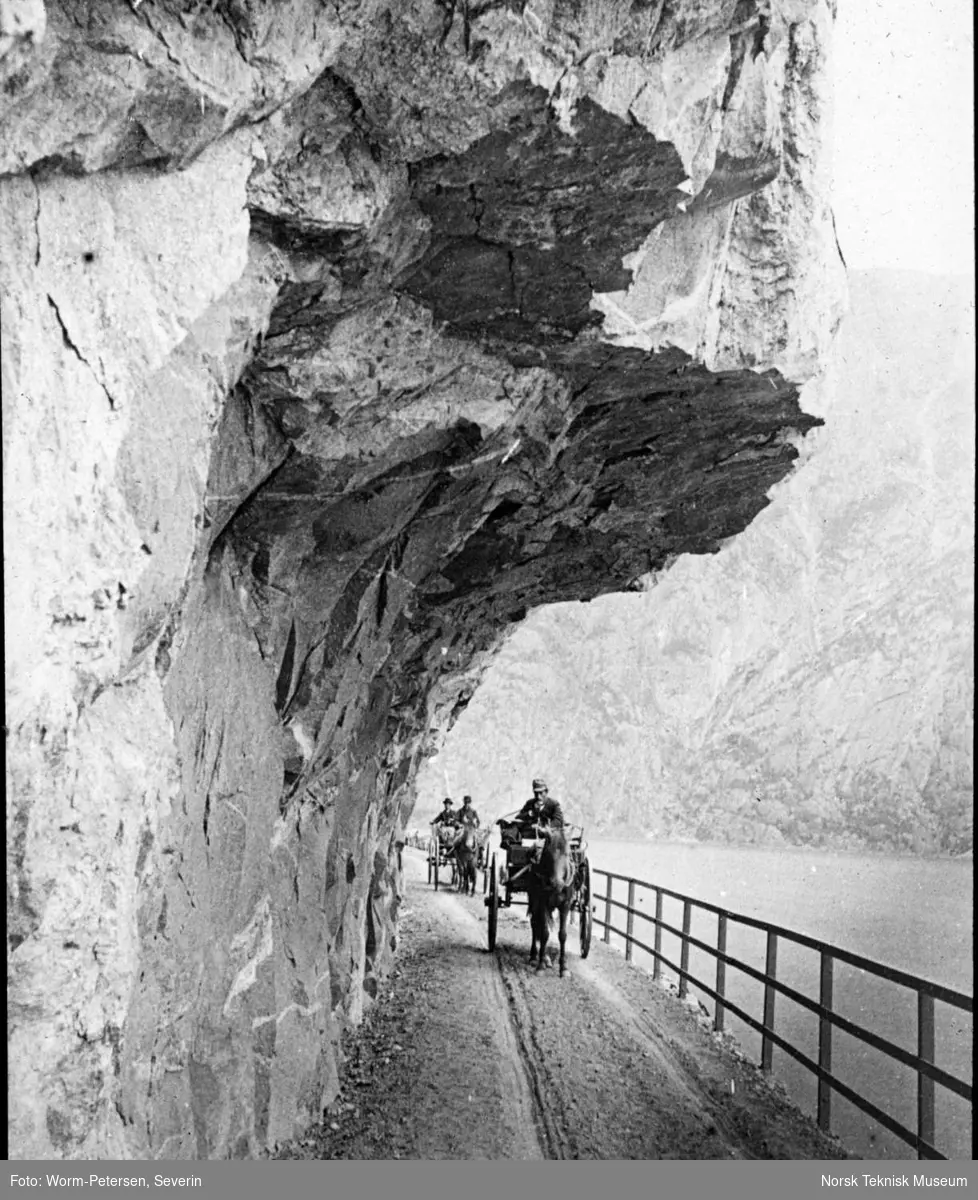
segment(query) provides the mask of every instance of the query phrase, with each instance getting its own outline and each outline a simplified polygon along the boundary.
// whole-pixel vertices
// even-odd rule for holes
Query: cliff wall
[[[10,1149],[13,1157],[248,1157],[301,1129],[335,1093],[339,1034],[375,992],[396,944],[396,844],[413,802],[413,775],[467,701],[504,635],[535,605],[625,589],[686,553],[710,553],[749,524],[797,456],[796,442],[813,424],[797,397],[839,323],[844,287],[828,206],[824,157],[831,6],[823,0],[699,0],[603,5],[576,0],[470,5],[411,3],[37,3],[0,8],[0,264],[2,268],[4,529],[6,562]]]

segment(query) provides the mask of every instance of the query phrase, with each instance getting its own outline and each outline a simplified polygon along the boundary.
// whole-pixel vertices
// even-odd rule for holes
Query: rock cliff
[[[844,287],[826,198],[829,0],[721,0],[348,3],[148,0],[98,4],[14,2],[0,8],[0,263],[2,267],[4,532],[6,554],[10,1147],[12,1157],[248,1157],[301,1129],[336,1092],[339,1031],[358,1019],[396,945],[396,843],[412,806],[414,772],[464,706],[507,631],[536,605],[625,589],[684,554],[711,552],[747,526],[797,457],[797,439],[819,421],[801,412],[797,391],[824,352],[841,315]]]
[[[446,785],[475,794],[488,812],[505,811],[541,770],[572,814],[593,830],[620,830],[715,840],[848,846],[917,853],[966,853],[973,847],[974,543],[975,445],[972,281],[896,270],[850,273],[851,305],[820,375],[805,388],[804,404],[827,422],[805,442],[807,463],[774,490],[770,506],[717,556],[686,557],[648,592],[534,612],[504,647],[441,752],[418,774],[418,820],[439,804]]]

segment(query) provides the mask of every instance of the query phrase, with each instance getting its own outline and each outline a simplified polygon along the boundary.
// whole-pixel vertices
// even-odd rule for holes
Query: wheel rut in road
[[[497,959],[498,973],[516,1049],[529,1084],[534,1104],[534,1114],[539,1134],[546,1149],[545,1157],[551,1159],[565,1159],[579,1157],[574,1151],[573,1141],[565,1131],[565,1116],[562,1106],[555,1102],[560,1098],[549,1095],[546,1084],[547,1079],[542,1052],[534,1036],[534,1023],[524,994],[511,974],[507,973]]]
[[[495,954],[487,951],[484,900],[427,886],[424,859],[405,852],[400,946],[393,974],[359,1031],[348,1036],[342,1089],[322,1124],[277,1152],[283,1158],[541,1159],[772,1158],[845,1158],[845,1152],[760,1078],[759,1071],[706,1030],[694,1012],[606,947],[595,942],[587,962],[577,956],[577,927],[568,939],[568,975],[561,979],[556,968],[537,972],[528,964],[529,932],[521,907],[500,910]]]
[[[510,1157],[523,1160],[539,1160],[555,1156],[544,1149],[538,1134],[543,1131],[549,1151],[550,1136],[535,1080],[532,1064],[527,1057],[519,1028],[513,1019],[510,998],[494,956],[486,953],[485,970],[480,973],[479,982],[485,993],[487,1015],[491,1023],[498,1054],[498,1063],[504,1089],[504,1098],[511,1107],[514,1125],[520,1133]],[[458,899],[441,892],[442,902],[452,917],[481,942],[485,932],[472,914]]]

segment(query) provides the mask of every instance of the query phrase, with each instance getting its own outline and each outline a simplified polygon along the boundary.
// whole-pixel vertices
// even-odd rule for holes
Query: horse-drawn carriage
[[[500,853],[502,860],[497,865],[497,854],[493,854],[489,865],[487,893],[485,903],[488,909],[488,945],[491,952],[495,948],[499,907],[511,907],[516,895],[531,908],[531,923],[533,918],[531,893],[542,852],[549,849],[548,837],[539,830],[528,834],[513,820],[505,818],[500,822]],[[555,900],[554,907],[561,907],[561,956],[563,941],[563,929],[569,911],[578,914],[581,958],[587,958],[590,946],[592,926],[590,869],[582,827],[567,825],[563,829],[560,841],[570,866],[568,885],[563,890],[563,907],[560,900]],[[534,929],[534,948],[537,944],[537,933]]]
[[[428,880],[438,891],[440,879],[447,874],[450,885],[462,887],[470,870],[481,869],[484,874],[483,889],[485,893],[488,882],[488,850],[489,830],[481,831],[463,826],[442,825],[433,826],[427,852]],[[475,890],[475,880],[471,878],[473,894]]]

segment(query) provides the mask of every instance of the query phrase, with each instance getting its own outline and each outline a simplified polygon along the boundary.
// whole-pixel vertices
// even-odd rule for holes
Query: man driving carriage
[[[542,778],[535,778],[532,785],[534,795],[523,805],[513,822],[520,826],[524,835],[533,832],[536,826],[545,825],[554,828],[563,828],[564,820],[561,808],[557,801],[549,796],[548,786]]]
[[[452,798],[446,797],[443,803],[443,811],[431,822],[432,826],[445,826],[454,827],[458,825],[458,818],[459,814],[454,810]]]
[[[564,825],[564,817],[559,803],[550,797],[546,781],[537,777],[533,782],[533,797],[527,801],[515,816],[502,818],[497,822],[501,827],[501,843],[503,847],[520,844],[522,838],[535,836],[540,828],[562,829]]]

